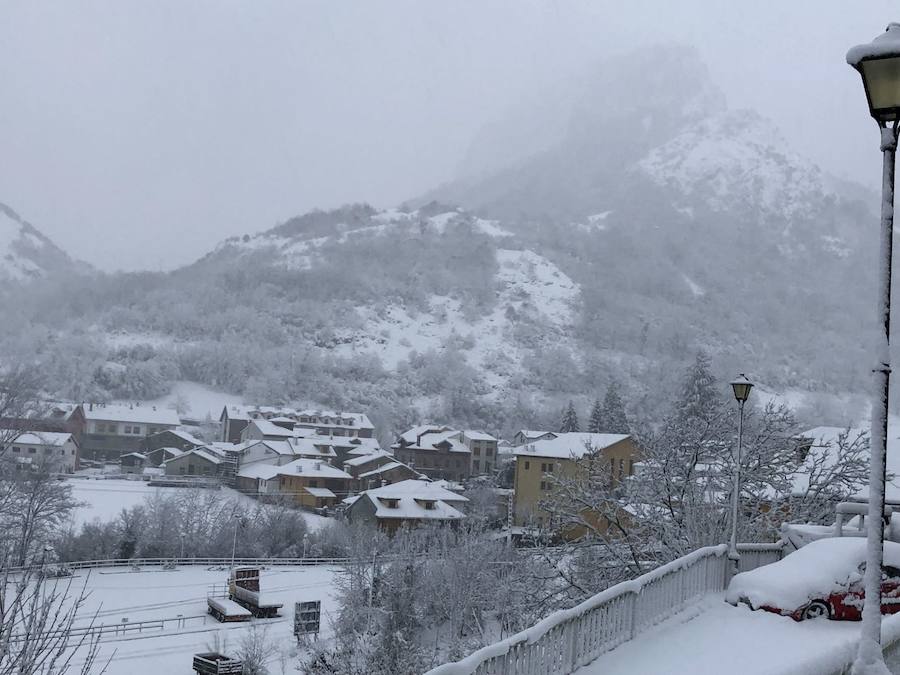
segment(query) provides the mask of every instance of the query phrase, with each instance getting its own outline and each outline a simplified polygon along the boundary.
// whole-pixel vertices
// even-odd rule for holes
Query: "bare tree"
[[[4,514],[3,525],[0,529],[0,550],[13,556],[16,565],[23,566],[30,563],[44,545],[57,535],[78,503],[72,496],[71,487],[52,478],[47,472],[31,470],[16,470],[8,465],[0,467],[0,511]]]
[[[0,460],[6,459],[13,442],[22,432],[33,429],[46,412],[46,405],[41,396],[41,378],[38,370],[32,366],[5,366],[0,363]]]
[[[99,663],[99,633],[94,630],[95,615],[85,625],[75,626],[75,620],[85,604],[87,577],[79,588],[71,580],[50,579],[44,572],[44,563],[13,571],[6,560],[0,566],[0,675],[61,675],[72,672],[86,674],[104,672],[109,662]]]

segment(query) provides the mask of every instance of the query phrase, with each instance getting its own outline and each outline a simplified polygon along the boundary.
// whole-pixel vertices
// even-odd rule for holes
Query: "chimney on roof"
[[[92,401],[89,405],[89,410],[92,411],[93,409],[93,405],[94,405]]]

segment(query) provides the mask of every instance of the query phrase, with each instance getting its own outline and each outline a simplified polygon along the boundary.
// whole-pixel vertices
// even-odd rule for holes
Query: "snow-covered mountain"
[[[89,278],[90,293],[78,293],[78,314],[69,317],[83,370],[78,384],[115,397],[162,394],[170,380],[193,380],[265,401],[306,400],[341,407],[364,407],[397,427],[428,417],[494,428],[529,421],[529,412],[596,395],[613,377],[625,383],[635,401],[667,389],[699,347],[711,352],[723,371],[747,372],[780,387],[858,392],[869,377],[865,349],[874,284],[872,258],[878,220],[862,189],[837,182],[794,153],[772,125],[751,111],[730,111],[694,51],[668,47],[605,64],[577,90],[556,98],[539,112],[562,119],[544,139],[502,130],[539,130],[534,121],[490,124],[479,138],[459,178],[397,208],[380,211],[363,203],[299,216],[259,234],[227,239],[196,263],[171,273]],[[28,346],[51,356],[68,345],[38,332]],[[56,314],[68,303],[47,299]],[[634,90],[654,92],[652,98],[635,98]]]
[[[34,227],[25,221],[13,210],[0,202],[0,281],[12,281],[19,282],[56,275],[74,272],[76,267],[71,258]]]

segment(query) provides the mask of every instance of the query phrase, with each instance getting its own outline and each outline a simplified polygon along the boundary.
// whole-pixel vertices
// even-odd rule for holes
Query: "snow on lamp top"
[[[863,82],[871,114],[882,126],[900,119],[900,23],[890,23],[884,33],[867,44],[856,46],[849,50],[846,57],[848,63],[860,72]]]
[[[884,58],[900,56],[900,22],[891,22],[883,33],[874,38],[871,42],[853,47],[847,52],[846,59],[848,64],[857,68],[863,60]]]

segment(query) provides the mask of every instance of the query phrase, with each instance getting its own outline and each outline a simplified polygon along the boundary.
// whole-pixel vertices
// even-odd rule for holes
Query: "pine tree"
[[[561,433],[575,432],[580,432],[580,427],[573,401],[570,401],[567,407],[563,412],[560,430]]]
[[[696,356],[695,361],[686,373],[683,385],[678,415],[682,420],[709,420],[711,415],[717,410],[721,401],[721,396],[717,389],[715,379],[711,372],[711,361],[709,357],[704,351],[700,350]]]
[[[591,411],[588,429],[589,433],[603,433],[603,415],[600,400],[595,398]]]
[[[613,381],[608,387],[599,418],[600,424],[596,433],[603,433],[626,434],[630,433],[630,426],[627,417],[623,401],[619,392],[619,386],[617,382]]]

